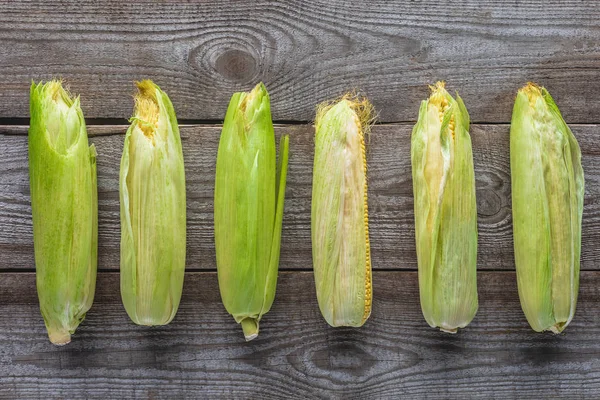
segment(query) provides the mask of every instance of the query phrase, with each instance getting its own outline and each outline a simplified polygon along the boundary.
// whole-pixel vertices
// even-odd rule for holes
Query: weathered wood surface
[[[269,399],[292,398],[362,399],[396,398],[477,398],[488,399],[595,398],[600,391],[600,346],[599,341],[600,273],[587,271],[582,274],[580,299],[574,320],[563,335],[541,334],[530,331],[519,305],[514,272],[483,272],[479,274],[480,309],[472,324],[455,335],[446,334],[429,327],[423,319],[419,305],[416,272],[378,271],[374,274],[374,306],[372,316],[361,329],[330,328],[321,317],[316,301],[313,278],[310,272],[281,272],[274,307],[262,320],[260,336],[246,344],[240,328],[226,312],[220,302],[215,272],[186,273],[182,305],[173,322],[167,327],[147,328],[135,326],[129,320],[120,302],[118,273],[99,274],[96,301],[69,346],[57,348],[48,342],[36,299],[34,275],[30,273],[4,273],[0,280],[0,398],[126,399],[241,398]]]
[[[600,64],[600,7],[593,1],[529,0],[510,2],[495,0],[448,2],[398,0],[362,2],[310,0],[248,1],[191,0],[175,2],[94,0],[55,2],[36,0],[0,0],[0,125],[0,162],[0,399],[324,398],[328,399],[431,398],[537,399],[542,398],[596,398],[600,392],[600,191],[600,131]],[[428,96],[427,85],[441,79],[463,96],[475,124],[472,129],[477,185],[479,228],[479,311],[471,326],[453,336],[428,328],[420,312],[416,272],[410,151],[411,124],[377,125],[371,135],[368,156],[374,303],[373,315],[362,329],[330,329],[319,314],[311,271],[310,212],[313,130],[309,125],[279,125],[276,134],[290,133],[290,158],[278,290],[273,310],[263,318],[259,339],[245,344],[241,330],[221,305],[216,278],[212,220],[214,168],[220,127],[216,125],[182,126],[188,188],[188,268],[181,307],[171,326],[148,329],[131,324],[121,304],[118,283],[119,245],[118,173],[125,125],[90,125],[91,140],[98,147],[99,221],[99,269],[96,302],[68,347],[54,347],[48,341],[36,298],[28,176],[26,126],[29,115],[29,83],[62,76],[74,93],[80,94],[84,113],[91,123],[123,123],[131,114],[135,79],[152,78],[170,95],[181,120],[190,124],[215,123],[223,119],[231,93],[264,81],[270,91],[274,119],[283,123],[312,121],[316,104],[356,88],[371,98],[383,123],[415,121],[420,101]],[[563,335],[538,334],[530,330],[519,306],[513,264],[508,143],[508,126],[516,90],[530,79],[548,87],[581,144],[586,181],[583,228],[581,289],[576,317]]]
[[[401,0],[360,2],[309,0],[251,1],[197,1],[175,2],[95,0],[56,3],[39,0],[0,0],[0,117],[27,117],[29,82],[61,75],[76,93],[81,93],[83,110],[88,118],[128,118],[131,113],[132,81],[151,77],[168,92],[181,119],[222,120],[231,92],[249,88],[262,79],[268,85],[272,98],[275,120],[312,121],[316,103],[357,87],[371,97],[383,122],[415,121],[420,100],[427,96],[427,85],[439,79],[448,80],[450,89],[461,91],[474,121],[509,122],[515,91],[531,79],[548,87],[569,122],[600,123],[600,70],[598,66],[600,55],[600,9],[595,1],[530,0],[515,2],[497,0],[450,2]]]
[[[414,246],[414,223],[410,153],[411,125],[376,125],[371,134],[368,151],[370,228],[374,269],[416,269],[416,256]],[[471,131],[473,142],[477,184],[479,231],[479,269],[513,269],[512,236],[508,147],[508,125],[473,125]],[[33,247],[27,161],[27,140],[24,128],[3,126],[0,135],[0,263],[0,269],[33,269]],[[213,230],[213,195],[215,164],[220,126],[182,126],[182,132],[188,193],[188,269],[215,269]],[[290,157],[280,265],[282,269],[311,269],[310,212],[313,148],[313,128],[307,125],[277,126],[277,134],[290,133]],[[119,217],[118,174],[125,127],[90,126],[89,130],[98,153],[99,215],[99,268],[104,269],[118,269],[120,232]],[[583,227],[582,270],[600,270],[600,255],[596,249],[600,239],[600,144],[597,125],[572,126],[582,148],[586,183],[586,190]]]

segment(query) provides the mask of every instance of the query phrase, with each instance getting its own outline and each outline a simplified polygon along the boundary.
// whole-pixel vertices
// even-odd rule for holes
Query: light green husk
[[[580,253],[581,249],[581,226],[584,192],[584,175],[581,163],[581,152],[576,139],[564,121],[558,108],[546,89],[530,83],[518,92],[513,111],[510,135],[510,151],[514,245],[518,287],[522,308],[531,327],[538,332],[549,330],[555,333],[561,333],[572,320],[575,310],[579,286]]]
[[[68,344],[74,332],[92,305],[95,290],[97,263],[97,208],[96,153],[94,146],[89,146],[84,118],[80,106],[79,96],[73,100],[56,79],[47,83],[32,84],[30,92],[29,165],[37,287],[41,310],[51,342],[58,345]]]
[[[369,241],[367,191],[367,169],[365,149],[365,136],[368,132],[373,118],[373,108],[367,100],[348,95],[340,100],[320,105],[317,111],[312,196],[311,219],[313,264],[318,302],[323,317],[332,327],[343,326],[361,327],[371,314],[372,292],[370,245]]]
[[[181,141],[174,108],[166,93],[149,79],[137,83],[138,90],[134,114],[130,120],[131,124],[126,134],[121,162],[120,178],[121,232],[121,295],[126,311],[133,322],[140,325],[166,325],[174,318],[181,298],[185,267],[186,247],[186,190],[184,164]]]
[[[241,92],[233,94],[226,115],[220,139],[217,158],[214,206],[215,241],[219,286],[223,303],[226,309],[242,327],[245,338],[249,341],[257,337],[262,316],[268,312],[274,300],[278,270],[289,147],[289,136],[283,136],[280,141],[279,163],[277,165],[275,137],[271,116],[269,94],[261,82],[249,93]]]
[[[432,89],[431,97],[421,103],[418,121],[413,130],[411,142],[411,154],[414,198],[415,228],[421,307],[427,323],[432,327],[438,327],[443,331],[453,333],[469,324],[477,312],[478,304],[476,271],[477,245],[477,216],[474,171],[469,125],[469,116],[461,98],[457,95],[456,100],[445,90],[443,82],[438,82]]]

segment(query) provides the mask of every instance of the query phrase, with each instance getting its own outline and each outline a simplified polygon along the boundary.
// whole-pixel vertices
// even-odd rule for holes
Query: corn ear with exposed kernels
[[[186,250],[186,190],[184,164],[181,141],[174,108],[166,93],[149,79],[137,83],[138,93],[135,98],[135,110],[125,137],[120,173],[121,237],[121,297],[126,310],[133,322],[140,325],[166,325],[174,318],[180,302],[184,277]]]
[[[514,246],[518,288],[522,308],[531,327],[538,332],[548,330],[557,333],[562,332],[573,318],[578,294],[581,244],[581,227],[584,192],[584,175],[581,163],[581,152],[576,139],[564,121],[558,108],[546,89],[530,83],[518,92],[513,111],[510,134],[510,152]]]
[[[462,100],[458,95],[455,100],[445,89],[443,82],[437,82],[429,99],[421,103],[418,121],[413,130],[411,142],[411,155],[414,197],[415,229],[421,308],[429,326],[453,333],[469,324],[474,317],[478,308],[476,268],[477,250],[477,217],[474,170],[469,125],[469,116]]]
[[[345,95],[341,100],[320,105],[318,109],[315,124],[316,129],[311,211],[311,230],[314,276],[318,301],[321,312],[327,323],[334,327],[341,326],[361,327],[371,314],[372,292],[371,260],[368,223],[367,182],[367,168],[365,148],[365,137],[368,133],[373,116],[372,106],[367,100]]]
[[[97,263],[97,206],[96,153],[94,145],[89,146],[85,123],[78,96],[73,100],[58,81],[54,80],[47,83],[32,84],[30,92],[31,121],[29,131],[29,168],[37,287],[41,310],[51,342],[58,345],[68,344],[74,332],[92,305],[95,290]]]
[[[220,139],[217,158],[214,200],[214,217],[215,239],[219,287],[223,303],[226,309],[242,327],[246,340],[251,340],[258,336],[260,320],[270,309],[274,300],[278,271],[288,158],[289,136],[283,136],[280,141],[279,164],[276,159],[276,142],[271,115],[269,94],[261,82],[250,93],[242,92],[233,94],[226,115]]]

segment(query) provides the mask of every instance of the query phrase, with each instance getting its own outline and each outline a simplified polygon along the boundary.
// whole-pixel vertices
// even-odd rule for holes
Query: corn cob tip
[[[32,81],[32,93],[36,91],[38,99],[42,100],[46,104],[46,108],[51,107],[56,107],[64,114],[70,107],[80,108],[79,100],[79,96],[72,95],[67,87],[63,87],[63,79],[53,79],[46,82],[41,81],[37,84]]]
[[[250,341],[254,339],[258,336],[259,330],[259,324],[257,319],[253,318],[246,318],[241,321],[242,328],[246,341]]]
[[[248,95],[249,99],[248,101],[252,102],[254,97],[260,97],[267,96],[268,98],[268,92],[263,82],[259,82],[249,93]]]
[[[157,86],[150,80],[144,80],[136,83],[139,92],[134,96],[135,104],[133,120],[137,121],[137,125],[147,138],[153,139],[154,133],[158,126],[160,111],[156,96],[156,92]]]
[[[48,332],[49,338],[52,344],[59,346],[63,346],[70,343],[71,341],[71,336],[69,332],[63,331],[62,330],[58,331],[49,330]]]
[[[53,101],[57,101],[62,94],[64,93],[67,97],[71,97],[69,94],[68,90],[62,86],[63,81],[60,79],[52,79],[51,81],[47,82],[47,90]]]
[[[145,79],[140,81],[136,81],[135,84],[138,90],[139,94],[143,96],[148,97],[156,98],[156,90],[158,87],[152,80],[148,79]]]
[[[446,85],[445,81],[438,81],[433,85],[428,85],[429,88],[432,93],[443,91],[445,91],[445,85]]]
[[[268,92],[264,84],[260,82],[249,92],[243,92],[238,106],[239,110],[246,115],[250,121],[263,107],[264,101],[269,102],[270,100]]]
[[[333,100],[320,103],[317,107],[316,115],[314,123],[317,128],[325,114],[338,104],[346,104],[355,113],[362,131],[363,136],[369,134],[371,125],[375,122],[376,117],[377,117],[373,106],[367,98],[356,93],[347,93],[342,96]]]
[[[525,94],[527,97],[530,103],[535,103],[536,99],[542,96],[542,92],[544,88],[533,82],[527,82],[527,84],[519,90],[519,92]]]
[[[431,90],[431,94],[429,99],[429,103],[438,107],[441,115],[446,111],[449,105],[449,94],[445,87],[445,81],[439,81],[434,85],[429,85],[429,89]]]

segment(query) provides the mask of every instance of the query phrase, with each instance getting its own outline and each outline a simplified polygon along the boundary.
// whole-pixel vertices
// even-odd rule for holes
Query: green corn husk
[[[581,226],[584,191],[584,176],[581,164],[581,152],[576,139],[564,121],[558,108],[546,89],[530,83],[518,92],[513,111],[510,134],[510,152],[514,246],[518,288],[522,308],[531,327],[538,332],[549,330],[555,333],[561,333],[572,320],[575,310],[579,286],[580,253],[581,249]]]
[[[372,292],[371,264],[368,221],[367,186],[367,169],[364,137],[368,132],[373,116],[372,106],[367,100],[345,96],[340,101],[319,105],[315,122],[316,129],[311,216],[313,265],[318,302],[322,315],[330,326],[361,327],[371,314]]]
[[[183,153],[176,115],[172,104],[166,93],[149,80],[136,83],[139,91],[135,99],[136,104],[130,127],[126,134],[121,162],[120,178],[121,230],[121,295],[126,311],[133,322],[140,325],[166,325],[175,317],[182,293],[186,253],[186,188]]]
[[[30,92],[30,102],[31,119],[29,131],[29,166],[37,287],[41,310],[51,343],[59,345],[66,345],[92,305],[95,290],[97,263],[97,208],[96,153],[94,145],[89,146],[84,118],[80,106],[79,96],[73,100],[58,81],[54,80],[47,83],[32,84]]]
[[[415,228],[421,307],[427,323],[432,327],[438,327],[443,331],[453,333],[469,324],[477,312],[478,303],[476,269],[477,249],[477,216],[474,171],[469,125],[469,116],[461,98],[457,95],[456,100],[445,90],[443,82],[438,82],[432,89],[431,97],[421,103],[418,121],[413,130],[411,142],[411,153],[414,199]]]
[[[283,212],[288,159],[289,139],[286,135],[280,141],[279,163],[276,162],[276,148],[274,130],[271,118],[269,94],[261,82],[249,93],[235,93],[231,98],[223,126],[218,150],[215,187],[214,224],[219,287],[223,303],[226,309],[242,327],[245,338],[249,341],[257,337],[262,316],[269,311],[274,300],[278,270]]]

